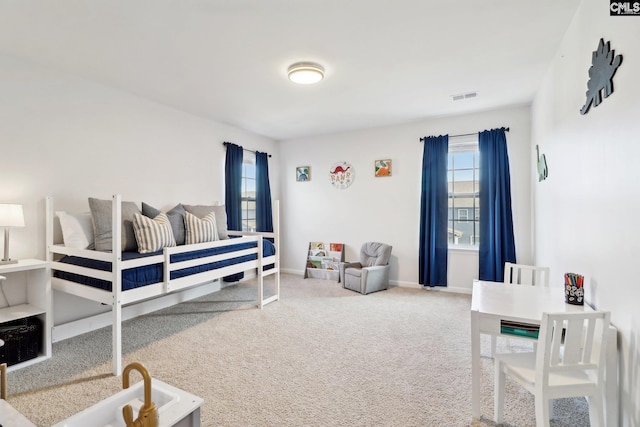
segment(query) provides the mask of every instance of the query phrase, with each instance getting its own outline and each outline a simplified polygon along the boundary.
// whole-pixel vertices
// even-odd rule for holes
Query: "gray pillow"
[[[173,234],[177,245],[185,245],[185,225],[184,220],[185,210],[182,204],[178,204],[166,213],[172,228]],[[151,206],[144,202],[142,202],[142,214],[152,219],[162,212],[162,211]]]
[[[214,212],[215,216],[219,240],[230,239],[227,231],[227,219],[225,207],[224,205],[213,206],[195,205],[183,205],[184,209],[188,212],[196,216],[201,219],[211,212]]]
[[[89,198],[89,205],[92,217],[95,241],[95,250],[104,251],[112,251],[112,200],[102,200],[94,198]],[[122,234],[122,240],[121,251],[137,251],[137,244],[133,227],[133,221],[134,213],[141,213],[135,202],[121,202]]]

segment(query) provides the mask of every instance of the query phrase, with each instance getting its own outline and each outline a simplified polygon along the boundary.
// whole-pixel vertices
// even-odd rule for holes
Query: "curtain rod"
[[[256,153],[256,151],[251,150],[243,148],[243,151],[247,151],[249,152]],[[227,145],[232,143],[228,142],[223,142],[223,146],[227,146]],[[267,154],[270,159],[272,156],[273,155]]]
[[[471,136],[476,135],[480,132],[475,132],[477,133],[470,133],[453,135],[449,135],[449,137],[454,137]],[[425,139],[425,137],[421,137],[419,142],[423,142]],[[509,127],[505,127],[507,128],[504,128],[506,132],[509,132]]]

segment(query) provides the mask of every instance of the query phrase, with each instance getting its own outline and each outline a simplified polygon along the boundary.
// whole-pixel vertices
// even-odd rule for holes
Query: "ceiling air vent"
[[[475,92],[471,92],[463,94],[451,95],[452,99],[455,101],[463,100],[464,99],[473,98],[477,97],[477,92],[473,91]]]

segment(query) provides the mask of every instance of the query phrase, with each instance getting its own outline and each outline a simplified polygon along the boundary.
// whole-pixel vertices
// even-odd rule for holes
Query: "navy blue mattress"
[[[122,291],[128,290],[164,281],[163,262],[129,269],[122,270]],[[256,247],[257,242],[248,242],[171,255],[171,263],[217,255]],[[236,264],[257,259],[256,254],[251,254],[200,265],[171,272],[171,280]],[[111,282],[72,273],[55,270],[54,277],[75,282],[106,290],[111,291]],[[111,271],[111,263],[103,261],[71,256],[64,256],[59,262],[105,271]],[[137,252],[122,252],[122,261],[162,254],[162,250],[154,253],[141,254]],[[275,255],[275,247],[269,240],[263,239],[263,257]],[[273,265],[263,266],[264,270],[271,269]]]

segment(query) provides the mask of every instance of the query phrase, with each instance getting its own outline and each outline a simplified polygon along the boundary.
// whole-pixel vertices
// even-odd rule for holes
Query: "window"
[[[242,231],[256,231],[256,162],[255,153],[247,151],[245,151],[243,157],[242,180],[242,199],[241,203],[242,219]]]
[[[455,142],[449,141],[448,168],[447,172],[448,188],[448,233],[450,246],[477,246],[479,242],[479,154],[477,138],[475,135],[473,140],[460,140],[456,138]],[[474,213],[473,218],[469,217],[470,212]]]

